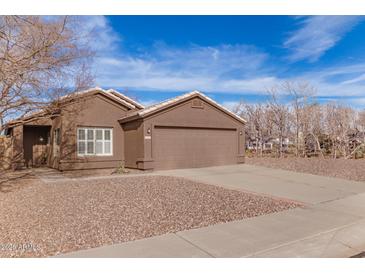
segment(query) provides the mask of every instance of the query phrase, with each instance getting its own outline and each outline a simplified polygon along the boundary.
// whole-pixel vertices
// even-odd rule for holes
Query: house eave
[[[137,114],[125,117],[122,118],[117,121],[122,124],[125,123],[130,122],[136,120],[143,119],[142,115],[141,117],[137,112]]]
[[[175,98],[166,101],[144,109],[140,110],[135,113],[129,115],[120,119],[119,122],[122,123],[129,122],[138,119],[143,119],[151,116],[167,109],[174,106],[185,102],[193,98],[198,97],[202,100],[208,103],[217,108],[240,123],[245,124],[248,122],[241,117],[240,117],[234,113],[198,91],[192,91],[192,92],[184,94]]]

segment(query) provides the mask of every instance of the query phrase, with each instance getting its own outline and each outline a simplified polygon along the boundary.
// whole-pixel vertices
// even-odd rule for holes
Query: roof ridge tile
[[[194,91],[188,92],[186,93],[172,98],[161,102],[150,106],[138,111],[133,112],[126,116],[121,119],[127,119],[135,116],[138,117],[142,117],[148,114],[164,107],[168,106],[185,99],[190,97],[194,95],[199,95],[212,104],[226,112],[230,115],[234,117],[236,119],[246,124],[246,120],[234,113],[215,101],[201,92],[197,90],[192,90]]]

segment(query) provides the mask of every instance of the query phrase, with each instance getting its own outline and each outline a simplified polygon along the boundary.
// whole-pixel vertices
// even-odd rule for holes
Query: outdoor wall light
[[[240,131],[239,134],[242,135],[242,131]]]
[[[44,139],[41,135],[39,138],[40,143],[41,142],[45,141],[44,140]]]
[[[151,134],[151,129],[149,127],[147,130],[147,134]]]

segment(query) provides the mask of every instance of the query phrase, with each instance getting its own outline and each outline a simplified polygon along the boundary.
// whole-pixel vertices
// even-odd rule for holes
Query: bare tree
[[[289,138],[295,142],[295,155],[307,157],[320,155],[323,159],[329,152],[334,159],[340,156],[347,158],[351,158],[365,147],[365,110],[358,111],[350,107],[336,102],[332,102],[325,104],[316,103],[315,88],[306,82],[286,82],[273,87],[268,91],[269,97],[268,101],[264,103],[247,104],[241,101],[234,110],[237,114],[243,117],[247,120],[246,129],[246,136],[255,143],[256,155],[262,155],[265,144],[270,139],[278,139],[278,156],[283,157],[283,142],[285,138]]]
[[[246,119],[247,123],[245,128],[246,130],[246,136],[252,139],[255,139],[255,147],[256,153],[262,155],[263,151],[263,148],[265,140],[268,136],[268,130],[269,128],[267,122],[266,109],[268,108],[263,104],[251,104],[245,103],[241,101],[234,110],[235,113]]]
[[[268,92],[270,98],[268,104],[269,112],[269,116],[272,122],[275,127],[277,135],[279,142],[279,146],[278,150],[279,154],[279,158],[283,156],[283,144],[284,138],[288,132],[289,126],[289,110],[288,106],[279,100],[279,87],[272,87]]]
[[[50,108],[58,104],[49,104],[66,93],[92,85],[93,78],[88,68],[93,54],[89,46],[89,42],[85,37],[81,37],[78,32],[78,18],[64,16],[60,17],[22,16],[0,16],[0,133],[3,129],[4,123],[15,117],[22,117],[37,110],[45,110],[51,112]]]
[[[354,128],[354,110],[348,107],[345,107],[337,103],[333,102],[327,104],[325,108],[325,117],[327,133],[331,139],[332,145],[332,150],[333,158],[337,158],[337,152],[341,152],[344,157],[346,157],[349,151],[349,138],[350,130]]]
[[[321,146],[321,142],[320,138],[323,137],[324,132],[323,131],[324,126],[323,111],[322,106],[316,103],[315,103],[304,106],[301,118],[302,129],[301,130],[305,144],[306,144],[303,153],[304,157],[308,156],[311,151],[309,151],[307,146],[308,140],[311,137],[314,142],[314,150],[315,154],[319,153],[323,159],[324,157],[324,153]]]
[[[305,136],[308,134],[305,132],[306,126],[303,120],[307,115],[306,111],[311,110],[308,107],[310,103],[309,101],[311,97],[313,97],[315,93],[315,88],[307,82],[287,82],[282,83],[281,87],[284,93],[288,96],[291,103],[292,109],[293,125],[295,132],[295,140],[296,156],[299,157],[300,143],[300,132]],[[305,120],[308,122],[310,120]]]
[[[358,126],[360,131],[365,131],[365,110],[361,111],[360,111],[358,115],[357,123],[356,123]]]

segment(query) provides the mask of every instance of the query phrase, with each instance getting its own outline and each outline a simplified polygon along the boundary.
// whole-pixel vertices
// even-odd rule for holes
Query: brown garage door
[[[155,169],[162,169],[187,168],[234,164],[237,163],[238,140],[236,129],[212,129],[168,127],[154,127],[152,150]]]

